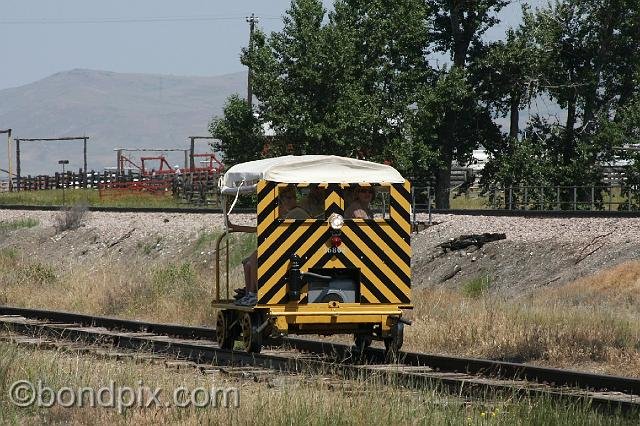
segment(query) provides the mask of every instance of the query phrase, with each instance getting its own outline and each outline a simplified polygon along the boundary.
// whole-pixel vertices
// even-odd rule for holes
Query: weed
[[[471,280],[464,284],[462,288],[462,292],[465,296],[476,299],[483,295],[487,293],[490,287],[491,283],[490,277],[487,275],[485,276],[477,277]]]
[[[155,270],[152,278],[154,289],[158,295],[168,295],[172,293],[181,293],[185,291],[189,292],[191,288],[195,287],[196,283],[196,275],[191,263],[186,262],[181,265],[177,265],[171,264]]]
[[[144,409],[131,408],[121,414],[116,410],[96,409],[87,404],[71,409],[58,407],[34,407],[26,409],[9,403],[7,388],[10,383],[27,378],[39,378],[51,389],[90,387],[96,390],[104,386],[106,380],[112,380],[120,386],[139,387],[142,381],[145,387],[164,390],[160,399],[179,387],[189,389],[212,388],[211,377],[200,373],[197,369],[168,369],[162,364],[125,360],[98,359],[94,356],[21,348],[0,341],[0,424],[130,424],[142,425],[161,424],[271,424],[278,425],[301,424],[319,425],[350,424],[469,424],[477,425],[546,424],[580,425],[585,424],[637,424],[637,413],[607,415],[593,409],[588,402],[570,404],[547,397],[534,398],[517,394],[488,392],[469,401],[448,394],[430,386],[417,390],[411,390],[389,384],[375,378],[332,381],[329,387],[324,380],[295,380],[286,376],[274,376],[269,386],[240,379],[225,379],[224,386],[240,388],[240,407],[231,409],[202,409],[178,407],[174,404],[164,407],[150,406]]]
[[[211,244],[216,241],[220,234],[221,233],[204,231],[199,234],[197,239],[194,245],[194,250],[199,250],[205,246]]]
[[[56,282],[56,275],[52,267],[38,263],[27,265],[19,269],[19,274],[24,281],[38,285],[50,285]]]
[[[12,268],[17,262],[19,251],[18,249],[10,247],[0,249],[0,268],[10,267]]]
[[[138,248],[141,248],[143,253],[146,255],[150,255],[154,250],[158,249],[163,238],[162,236],[156,236],[154,241],[153,241],[149,243],[145,243],[139,242],[138,244]]]
[[[255,250],[257,246],[256,234],[237,234],[231,236],[229,240],[229,263],[231,268],[240,265],[241,261]],[[224,251],[224,242],[220,247]]]

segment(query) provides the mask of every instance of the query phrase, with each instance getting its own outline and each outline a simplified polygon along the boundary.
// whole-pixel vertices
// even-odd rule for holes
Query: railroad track
[[[250,354],[243,352],[219,349],[215,342],[215,330],[207,328],[145,322],[64,312],[0,306],[0,326],[12,332],[32,336],[45,336],[56,339],[107,344],[114,347],[175,357],[203,364],[251,366],[276,373],[288,372],[328,374],[345,378],[375,378],[387,383],[413,387],[435,387],[460,395],[472,396],[490,391],[513,395],[523,395],[555,398],[573,401],[588,401],[591,405],[609,410],[640,412],[640,379],[602,375],[498,361],[403,352],[398,355],[397,362],[389,363],[382,349],[368,348],[362,354],[356,353],[351,346],[312,340],[287,338],[272,342],[272,347],[261,354]]]
[[[488,209],[451,209],[447,210],[437,209],[432,209],[431,214],[440,214],[484,216],[527,217],[568,218],[640,218],[640,211],[592,211],[532,210],[510,210]],[[174,213],[197,214],[222,214],[222,209],[213,207],[175,207],[165,208],[143,207],[87,206],[88,211],[122,213]],[[16,205],[0,205],[0,210],[60,211],[64,206],[56,205]],[[234,208],[233,213],[256,213],[255,208]],[[417,207],[415,213],[427,213],[428,209]]]

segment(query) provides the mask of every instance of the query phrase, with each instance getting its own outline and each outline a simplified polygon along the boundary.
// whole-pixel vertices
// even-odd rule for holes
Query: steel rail
[[[640,218],[640,211],[602,211],[596,210],[592,211],[586,210],[579,210],[575,211],[565,210],[518,210],[496,209],[432,209],[431,214],[454,215],[487,216],[524,217],[549,218]],[[415,213],[428,213],[428,209],[417,208]]]
[[[431,214],[449,215],[524,217],[549,218],[640,218],[640,211],[586,211],[540,210],[512,210],[490,209],[432,209]],[[99,206],[87,206],[88,211],[123,213],[178,213],[201,214],[222,214],[221,208],[215,207],[134,207]],[[58,211],[66,207],[57,205],[0,204],[0,210]],[[235,208],[234,213],[256,213],[255,208]],[[427,209],[417,208],[415,213],[428,213]]]
[[[619,392],[631,395],[640,395],[640,379],[598,374],[508,362],[451,356],[406,352],[401,352],[398,357],[399,365],[415,367],[426,367],[441,372],[462,373],[509,380],[523,380],[552,385],[556,387],[568,386],[591,391]],[[216,335],[212,328],[157,323],[67,312],[7,306],[0,306],[0,315],[43,320],[66,324],[70,323],[116,330],[123,330],[131,332],[141,332],[180,337],[214,340]],[[300,351],[324,355],[329,355],[338,360],[354,359],[354,348],[348,345],[297,338],[284,338],[277,342],[271,342]],[[363,353],[363,361],[370,363],[387,363],[388,359],[384,351],[377,348],[367,348]],[[222,361],[230,361],[227,352],[235,354],[233,359],[253,359],[262,356],[235,351],[226,351]],[[640,397],[635,397],[627,408],[633,406],[640,407]]]
[[[454,356],[409,352],[400,352],[398,359],[402,364],[414,366],[428,366],[439,371],[460,372],[471,374],[478,374],[507,379],[518,379],[553,384],[557,386],[568,386],[599,391],[612,391],[640,395],[640,379],[618,376],[597,374],[579,371],[537,366],[519,363]],[[288,338],[282,341],[296,350],[318,353],[334,353],[340,356],[346,356],[354,350],[351,346],[340,344],[296,338]],[[377,348],[367,348],[364,352],[370,362],[384,362],[386,358],[385,350]]]

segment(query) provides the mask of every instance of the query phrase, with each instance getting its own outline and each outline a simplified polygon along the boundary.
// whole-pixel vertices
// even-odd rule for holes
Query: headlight
[[[328,219],[328,221],[332,229],[336,230],[340,230],[344,224],[344,219],[340,214],[334,213],[333,212]]]

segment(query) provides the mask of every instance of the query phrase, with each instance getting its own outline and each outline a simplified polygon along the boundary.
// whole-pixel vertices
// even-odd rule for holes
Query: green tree
[[[450,72],[455,73],[451,78],[445,77],[445,81],[457,81],[455,96],[460,96],[467,101],[473,98],[474,108],[464,109],[468,113],[478,113],[472,117],[465,116],[465,121],[462,120],[457,109],[458,102],[455,98],[443,97],[438,100],[443,105],[452,105],[451,109],[444,111],[440,118],[442,128],[437,140],[434,141],[439,154],[438,165],[435,172],[436,182],[436,208],[448,208],[452,162],[456,159],[460,160],[468,158],[474,147],[483,142],[481,135],[495,135],[496,133],[489,130],[479,133],[477,138],[466,138],[468,131],[459,131],[463,128],[481,124],[490,124],[491,120],[484,122],[488,112],[482,106],[478,95],[467,82],[460,82],[468,79],[468,74],[464,70],[481,56],[485,49],[481,37],[489,28],[498,22],[496,15],[508,2],[507,0],[481,0],[470,2],[459,0],[427,0],[426,3],[430,9],[433,17],[433,30],[431,36],[438,50],[449,54],[453,62]],[[425,130],[416,128],[418,135]],[[459,91],[464,90],[464,94]]]
[[[451,170],[451,159],[453,155],[461,162],[465,163],[469,161],[473,148],[481,141],[494,141],[500,138],[499,130],[492,120],[489,110],[478,102],[478,95],[474,91],[468,78],[468,71],[455,67],[450,70],[444,69],[442,73],[433,86],[421,91],[417,103],[417,107],[413,123],[413,141],[419,146],[426,146],[432,148],[427,154],[429,168],[439,170],[446,169]],[[438,208],[442,208],[442,204],[437,204]]]
[[[477,89],[482,100],[494,108],[496,115],[504,117],[509,116],[509,127],[508,136],[512,141],[518,138],[519,130],[520,110],[531,96],[536,96],[535,87],[536,71],[534,66],[538,52],[531,39],[530,28],[523,26],[513,29],[507,29],[505,40],[492,43],[487,49],[484,55],[472,65],[472,74],[473,84]]]
[[[485,184],[584,185],[600,184],[602,177],[602,165],[612,160],[623,139],[616,137],[620,130],[616,123],[629,102],[638,92],[638,71],[640,67],[640,3],[628,0],[601,0],[589,2],[567,0],[555,2],[535,11],[523,8],[523,23],[515,33],[517,42],[512,45],[523,52],[522,58],[529,58],[530,62],[514,69],[512,75],[518,76],[520,70],[524,69],[543,97],[555,101],[564,113],[564,121],[533,117],[523,140],[508,139],[494,150],[495,158],[483,174]],[[488,64],[497,63],[496,71],[502,69],[505,50],[509,51],[509,35],[504,46],[490,52],[486,58]],[[521,160],[531,155],[531,166],[524,165]],[[518,31],[526,36],[518,43]],[[567,191],[564,198],[573,196]],[[520,84],[517,77],[512,84]]]
[[[525,20],[529,22],[540,51],[539,61],[540,87],[566,111],[563,146],[562,164],[567,165],[575,158],[577,144],[598,131],[596,117],[602,113],[615,116],[615,110],[621,106],[637,92],[637,83],[632,82],[640,64],[640,6],[637,1],[605,0],[586,2],[575,0],[567,0],[555,3],[547,8],[525,14]]]
[[[336,46],[331,49],[344,53],[336,70],[339,96],[336,103],[334,122],[338,124],[338,139],[343,141],[342,145],[349,148],[348,154],[376,161],[387,161],[404,170],[408,169],[411,150],[408,143],[407,124],[413,113],[410,107],[416,100],[417,88],[432,79],[433,73],[426,60],[426,49],[429,43],[429,31],[428,10],[422,0],[403,0],[391,3],[383,0],[340,0],[335,3],[335,12],[331,13],[329,27],[331,39],[340,41],[341,48]]]
[[[222,117],[213,119],[209,126],[209,131],[217,140],[211,145],[215,150],[223,152],[225,166],[229,167],[235,164],[260,158],[265,145],[265,139],[262,133],[261,122],[256,117],[246,101],[237,95],[232,95],[225,104]]]
[[[325,144],[331,139],[333,129],[329,125],[331,112],[336,99],[336,87],[334,79],[331,53],[327,48],[327,30],[323,22],[327,14],[320,0],[293,0],[290,8],[283,17],[284,26],[282,31],[272,33],[269,37],[260,31],[255,32],[253,51],[243,50],[242,61],[245,65],[250,66],[253,72],[253,93],[259,101],[257,111],[262,120],[269,123],[278,136],[270,143],[270,154],[277,155],[287,152],[295,154],[319,153],[331,148]]]
[[[257,34],[252,52],[245,51],[242,60],[254,70],[254,92],[259,101],[258,111],[261,119],[271,124],[282,144],[291,147],[291,152],[298,154],[326,153],[392,162],[401,168],[406,167],[410,156],[406,132],[406,123],[411,114],[410,106],[415,102],[416,86],[429,77],[429,70],[425,55],[429,32],[426,8],[422,0],[404,0],[393,3],[385,1],[337,0],[334,11],[327,16],[319,0],[294,0],[285,16],[283,31],[269,35]]]

